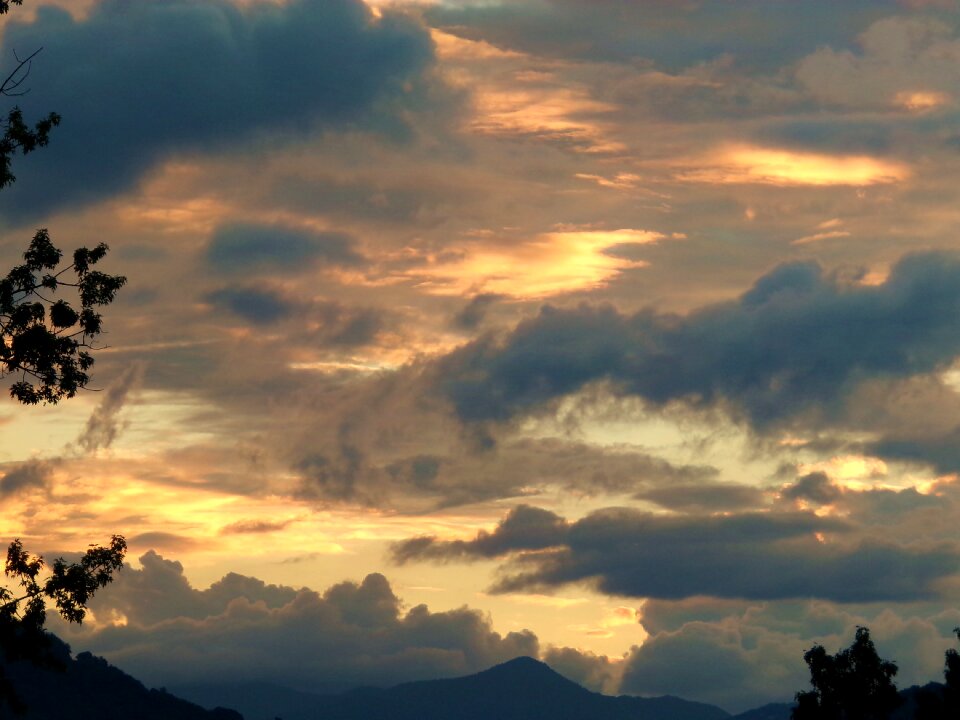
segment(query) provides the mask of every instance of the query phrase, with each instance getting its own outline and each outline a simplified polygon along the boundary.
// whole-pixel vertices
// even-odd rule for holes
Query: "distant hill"
[[[528,657],[521,657],[473,675],[458,678],[407,683],[387,689],[364,688],[337,695],[314,695],[293,693],[286,699],[276,693],[277,688],[270,688],[274,705],[268,708],[259,702],[229,702],[252,720],[272,720],[275,716],[287,720],[528,720],[533,717],[544,717],[553,720],[728,720],[730,714],[717,707],[671,697],[643,698],[628,696],[611,697],[591,692],[561,676],[543,663]],[[196,700],[201,700],[199,688],[181,690]]]
[[[772,703],[742,713],[732,717],[730,720],[790,720],[791,714],[795,703]]]
[[[26,715],[13,715],[6,706],[0,704],[0,717],[27,720],[149,720],[244,720],[238,712],[223,709],[207,710],[163,691],[149,690],[135,679],[89,653],[81,653],[73,660],[68,645],[51,635],[53,657],[64,670],[60,671],[22,662],[0,664],[6,677],[10,680],[27,709]]]

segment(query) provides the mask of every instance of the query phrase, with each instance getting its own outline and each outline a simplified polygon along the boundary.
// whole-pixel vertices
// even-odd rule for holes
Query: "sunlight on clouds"
[[[829,239],[845,237],[848,237],[852,234],[848,231],[836,230],[811,234],[791,241],[791,245],[800,245],[818,242]]]
[[[598,116],[613,113],[618,109],[615,105],[592,99],[590,89],[558,76],[562,64],[556,61],[535,63],[532,57],[520,52],[500,49],[486,42],[466,39],[434,29],[431,34],[443,63],[441,71],[448,82],[469,91],[473,98],[474,117],[466,123],[469,129],[480,134],[504,137],[531,137],[572,146],[575,150],[591,153],[621,152],[627,148],[610,137],[611,127],[599,121]],[[490,64],[496,64],[497,71],[491,71]]]
[[[847,488],[859,490],[874,488],[880,480],[886,480],[888,475],[888,466],[883,460],[874,457],[851,455],[834,457],[829,460],[812,463],[801,463],[798,467],[798,473],[804,475],[815,472],[823,472],[834,482]]]
[[[590,99],[587,90],[574,87],[559,87],[543,84],[543,76],[527,76],[528,87],[518,89],[515,84],[510,88],[478,88],[475,98],[477,116],[470,125],[473,130],[483,134],[529,136],[568,143],[588,152],[616,152],[625,150],[623,144],[610,139],[600,124],[588,120],[581,116],[612,112],[616,107]]]
[[[463,248],[463,258],[455,262],[433,265],[421,280],[420,286],[433,293],[459,295],[471,292],[487,292],[509,295],[516,298],[540,298],[560,293],[598,288],[610,281],[623,269],[648,265],[645,261],[631,260],[605,253],[619,244],[650,244],[666,238],[662,233],[631,229],[620,229],[612,231],[581,230],[561,231],[541,234],[529,241],[508,245]]]
[[[896,94],[894,101],[895,104],[911,112],[924,112],[933,110],[948,104],[951,100],[950,96],[943,92],[929,91],[903,91]]]
[[[682,162],[677,178],[685,181],[713,184],[761,184],[781,186],[799,186],[866,185],[892,183],[907,179],[910,175],[909,169],[901,163],[868,156],[832,155],[798,152],[744,145],[736,145],[724,148],[703,158]]]

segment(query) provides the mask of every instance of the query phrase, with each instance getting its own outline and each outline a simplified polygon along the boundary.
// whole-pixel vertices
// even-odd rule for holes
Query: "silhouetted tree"
[[[956,650],[951,648],[946,651],[945,657],[944,674],[945,684],[939,688],[932,685],[922,690],[918,695],[917,704],[916,720],[955,720],[960,717],[960,653]],[[960,627],[954,629],[954,632],[960,640]]]
[[[955,649],[951,648],[946,651],[944,674],[945,679],[944,702],[947,717],[960,718],[960,653]],[[954,632],[960,641],[960,627],[956,627]]]
[[[867,628],[858,626],[853,645],[830,656],[820,644],[805,652],[804,659],[810,669],[812,690],[797,692],[796,697],[797,704],[792,713],[792,720],[886,720],[901,702],[893,679],[899,668],[892,662],[882,660],[878,655]]]
[[[123,537],[114,535],[108,547],[91,546],[77,563],[68,563],[61,557],[51,565],[49,576],[44,579],[39,578],[45,564],[42,557],[32,556],[24,550],[21,541],[17,539],[9,545],[5,566],[5,575],[16,580],[20,587],[19,596],[7,588],[0,588],[0,657],[5,663],[25,660],[39,664],[56,664],[49,655],[50,639],[44,628],[47,601],[52,602],[62,617],[70,622],[81,623],[86,614],[88,601],[96,591],[112,581],[114,572],[121,568],[127,546]],[[14,689],[7,680],[0,664],[0,711],[5,703],[16,711],[24,710]]]
[[[53,403],[72,397],[87,385],[94,360],[90,352],[93,341],[102,331],[102,319],[96,308],[110,303],[127,279],[90,269],[109,251],[105,244],[75,250],[70,264],[61,268],[62,252],[52,244],[47,229],[37,230],[20,263],[0,279],[0,377],[15,376],[8,392],[21,404]],[[43,630],[49,601],[66,621],[78,623],[84,619],[90,597],[113,579],[113,573],[122,567],[126,546],[123,536],[114,535],[108,547],[91,546],[76,564],[57,559],[42,578],[45,563],[42,557],[29,555],[18,538],[9,545],[4,572],[20,586],[19,594],[0,586],[0,663],[24,660],[39,663],[51,663],[48,634]],[[48,143],[50,131],[60,122],[55,112],[29,127],[18,107],[12,108],[0,126],[0,190],[15,180],[11,165],[16,154],[25,155]],[[11,97],[27,92],[21,88],[40,49],[22,59],[15,54],[16,66],[0,83],[0,95]],[[4,705],[20,710],[16,695],[0,668],[0,716]],[[22,0],[0,0],[0,15],[6,14],[12,5],[22,5]],[[57,295],[69,287],[73,301]]]

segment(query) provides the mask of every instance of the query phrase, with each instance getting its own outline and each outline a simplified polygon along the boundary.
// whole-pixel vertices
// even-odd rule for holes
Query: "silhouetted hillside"
[[[244,720],[238,712],[222,709],[208,710],[162,691],[148,689],[135,679],[89,653],[82,653],[72,660],[68,645],[51,637],[53,658],[63,667],[63,672],[23,662],[2,664],[3,671],[27,707],[26,715],[13,715],[8,707],[0,705],[0,717],[27,720],[163,720]]]
[[[729,720],[790,720],[792,709],[796,703],[772,703],[738,714]]]
[[[476,674],[460,678],[407,683],[388,689],[363,688],[338,695],[316,695],[312,699],[305,693],[292,693],[286,702],[274,694],[275,706],[269,710],[261,703],[230,703],[247,714],[249,720],[272,720],[275,716],[288,720],[528,720],[533,717],[545,717],[554,720],[724,720],[730,717],[727,712],[714,706],[682,700],[674,697],[642,698],[626,696],[612,697],[591,692],[561,676],[543,663],[528,657],[521,657]],[[200,699],[195,688],[190,696]]]

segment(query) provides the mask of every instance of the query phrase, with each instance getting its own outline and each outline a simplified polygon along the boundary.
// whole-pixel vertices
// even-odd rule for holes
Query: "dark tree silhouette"
[[[960,717],[960,653],[956,650],[951,648],[946,651],[944,669],[944,685],[939,687],[932,684],[922,689],[917,698],[916,720],[955,720]],[[960,640],[960,627],[954,628],[954,632]]]
[[[47,601],[52,602],[62,617],[70,622],[81,623],[86,614],[88,601],[95,591],[109,584],[113,578],[113,573],[121,568],[127,547],[123,536],[113,536],[108,547],[91,546],[77,563],[68,563],[61,557],[51,565],[49,576],[44,580],[39,579],[45,563],[42,557],[32,556],[24,550],[19,538],[9,545],[5,566],[5,575],[16,580],[20,587],[19,596],[7,588],[0,588],[0,659],[5,663],[24,660],[43,665],[58,666],[49,651],[51,647],[50,638],[44,629]],[[0,717],[5,703],[17,713],[24,710],[11,683],[6,678],[0,662]]]
[[[955,649],[951,648],[946,651],[944,672],[945,682],[944,698],[945,712],[944,717],[950,717],[955,718],[960,717],[960,653]],[[956,627],[954,632],[960,641],[960,627]]]
[[[867,628],[858,626],[853,645],[830,656],[820,644],[805,652],[804,659],[810,669],[812,690],[797,692],[796,697],[797,704],[792,713],[792,720],[886,720],[901,702],[893,679],[899,669],[893,662],[882,660],[878,655]]]
[[[20,263],[0,279],[0,377],[14,376],[9,392],[14,399],[24,404],[53,403],[72,397],[87,385],[93,361],[93,340],[102,332],[102,319],[96,308],[110,303],[127,279],[90,269],[109,251],[105,244],[75,250],[71,264],[61,268],[62,252],[52,244],[47,229],[37,230]],[[42,557],[29,555],[18,538],[8,548],[4,572],[19,585],[19,593],[0,586],[0,717],[5,706],[22,710],[13,688],[3,673],[3,663],[25,660],[42,664],[55,662],[49,651],[49,637],[43,628],[49,601],[68,622],[82,622],[91,595],[111,581],[114,573],[122,567],[126,544],[123,537],[114,534],[108,546],[91,546],[76,564],[59,558],[44,573],[45,563]],[[51,130],[59,123],[59,115],[51,113],[31,127],[24,120],[20,109],[14,106],[0,126],[0,190],[15,181],[11,163],[17,154],[25,155],[47,144]],[[39,49],[24,58],[15,55],[16,67],[0,83],[0,95],[11,97],[24,94],[23,85]],[[12,5],[22,5],[22,0],[0,0],[0,15],[6,14]],[[66,288],[71,294],[71,301],[57,295]]]

